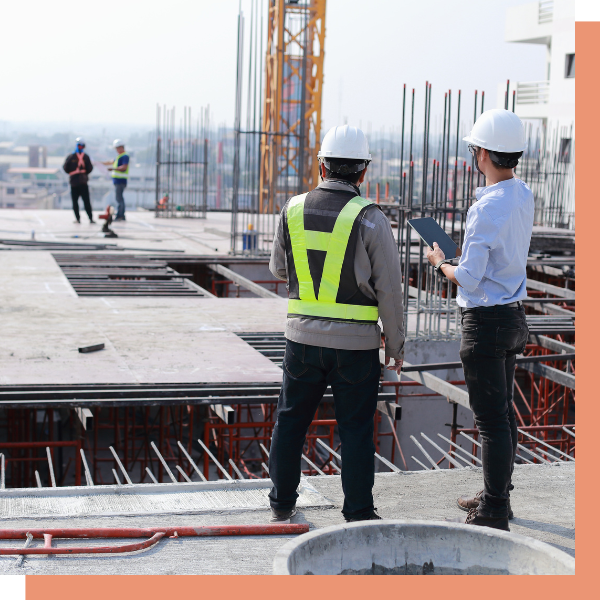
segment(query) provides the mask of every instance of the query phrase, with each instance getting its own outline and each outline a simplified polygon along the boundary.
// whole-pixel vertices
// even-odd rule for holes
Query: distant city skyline
[[[122,3],[117,11],[83,3],[75,12],[66,0],[48,2],[12,3],[4,8],[5,31],[0,42],[0,52],[13,60],[3,60],[0,69],[3,96],[0,106],[0,136],[7,130],[42,128],[51,131],[115,130],[138,131],[153,127],[156,103],[178,107],[191,106],[195,113],[210,103],[213,123],[232,126],[234,114],[235,59],[238,0],[188,2],[172,0],[167,10],[158,0]],[[402,83],[417,90],[417,109],[421,106],[425,80],[433,82],[432,119],[443,110],[443,92],[463,90],[466,110],[472,111],[473,90],[486,90],[486,108],[496,107],[497,85],[506,79],[529,81],[545,79],[545,47],[504,43],[505,8],[525,3],[519,0],[505,0],[485,3],[475,0],[433,0],[417,3],[401,0],[371,0],[368,6],[357,0],[328,0],[327,9],[322,118],[324,130],[344,121],[377,131],[400,126]],[[241,0],[243,10],[249,14],[253,0]]]

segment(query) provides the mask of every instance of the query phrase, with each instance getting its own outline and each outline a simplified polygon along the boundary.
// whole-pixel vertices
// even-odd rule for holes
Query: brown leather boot
[[[473,509],[470,509],[465,521],[465,524],[488,527],[506,531],[510,531],[507,517],[501,518],[486,517],[478,514],[477,508]]]
[[[462,496],[457,499],[457,504],[460,509],[468,512],[472,509],[476,509],[479,505],[481,500],[481,496],[484,490],[482,490],[473,497],[471,496]],[[514,516],[509,499],[508,510],[509,510],[508,517],[509,520],[513,520]]]

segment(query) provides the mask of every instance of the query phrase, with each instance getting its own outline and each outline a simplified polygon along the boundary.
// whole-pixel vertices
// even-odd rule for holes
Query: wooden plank
[[[231,280],[255,294],[261,297],[272,299],[286,300],[286,299],[272,292],[237,273],[219,264],[210,264],[209,267],[216,272]]]
[[[558,353],[563,352],[569,352],[567,353],[575,352],[575,346],[547,337],[542,335],[530,334],[529,338],[531,342],[536,344],[542,347],[553,351]]]
[[[93,429],[92,428],[93,420],[92,422],[93,415],[92,411],[88,408],[80,407],[75,407],[75,411],[85,430],[88,430],[88,423],[89,425],[89,430]],[[88,421],[91,421],[89,424]]]
[[[538,363],[520,363],[518,367],[533,373],[566,387],[575,390],[575,376],[546,365]]]
[[[528,278],[526,281],[526,288],[547,293],[554,295],[558,297],[565,297],[571,299],[575,299],[575,292],[569,289],[560,287],[530,279]]]
[[[551,314],[563,316],[568,316],[575,319],[575,312],[561,307],[555,304],[550,303],[528,302],[527,305],[539,311],[547,314]]]
[[[436,376],[426,372],[408,372],[403,374],[410,379],[418,382],[435,392],[462,406],[471,410],[467,391],[461,389]],[[380,350],[380,362],[385,365],[385,354],[384,350]],[[411,363],[404,361],[404,365],[412,367]]]
[[[402,409],[401,405],[394,402],[378,401],[377,404],[377,410],[383,414],[391,418],[393,421],[397,421],[401,420]]]
[[[227,424],[231,425],[235,423],[235,410],[232,406],[228,405],[220,404],[211,404],[210,407],[213,412]]]

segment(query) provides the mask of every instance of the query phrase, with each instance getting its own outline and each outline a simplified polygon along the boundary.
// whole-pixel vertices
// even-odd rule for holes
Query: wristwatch
[[[444,259],[440,261],[434,266],[436,273],[440,275],[445,276],[444,272],[441,269],[442,265],[445,264],[450,264],[452,260],[448,259]]]

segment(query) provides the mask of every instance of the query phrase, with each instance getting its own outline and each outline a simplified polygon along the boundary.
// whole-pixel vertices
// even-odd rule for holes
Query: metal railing
[[[549,81],[538,81],[536,82],[517,82],[516,87],[516,105],[533,104],[544,104],[549,102]]]

